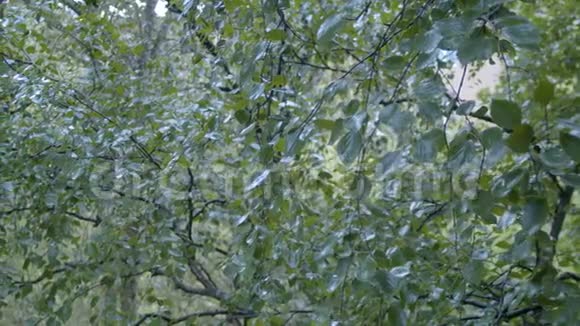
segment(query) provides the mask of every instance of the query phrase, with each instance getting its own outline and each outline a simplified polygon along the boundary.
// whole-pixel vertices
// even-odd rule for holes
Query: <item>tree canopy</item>
[[[0,13],[0,325],[30,325],[571,325],[580,320],[579,196],[580,178],[579,7],[575,1],[491,0],[207,0],[140,0],[1,0]],[[465,98],[462,92],[492,65],[501,67],[500,82],[486,85],[477,98]]]

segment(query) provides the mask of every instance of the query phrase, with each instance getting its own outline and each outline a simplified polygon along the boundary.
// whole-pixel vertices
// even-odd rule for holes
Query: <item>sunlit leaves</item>
[[[1,112],[9,111],[0,132],[0,162],[9,168],[1,177],[4,200],[0,210],[8,238],[0,240],[14,280],[27,280],[39,275],[50,277],[36,286],[10,284],[32,299],[46,288],[35,314],[79,324],[69,304],[76,285],[94,282],[110,287],[111,292],[130,275],[139,273],[138,312],[159,312],[174,318],[198,311],[227,308],[234,323],[248,315],[257,324],[379,324],[400,325],[456,323],[475,315],[474,323],[520,322],[506,315],[546,299],[550,287],[536,284],[530,296],[529,278],[536,256],[548,261],[550,251],[533,246],[552,244],[546,233],[560,199],[559,188],[580,185],[577,170],[580,128],[574,116],[576,107],[573,46],[555,39],[571,32],[546,19],[553,5],[536,15],[516,1],[347,1],[265,1],[229,0],[210,4],[195,0],[177,1],[173,12],[152,18],[153,40],[147,40],[142,3],[118,2],[78,16],[62,6],[53,6],[51,16],[62,18],[64,28],[49,26],[41,11],[30,13],[41,4],[16,2],[4,12],[17,13],[2,26],[7,46],[0,64],[5,91],[0,98]],[[502,66],[500,82],[476,99],[464,90],[457,102],[446,94],[458,86],[449,77],[449,67],[470,65],[463,90],[479,84],[470,75],[488,64]],[[174,289],[173,276],[194,288],[213,283],[228,300],[211,299]],[[103,222],[85,238],[84,223],[59,212],[65,206],[89,216],[103,216]],[[110,316],[95,310],[94,323],[136,323],[110,309]],[[574,266],[566,247],[558,252],[557,267]],[[186,264],[193,259],[203,264],[211,283]],[[91,263],[89,268],[71,270],[68,255]],[[226,316],[189,319],[182,323],[215,323]],[[562,235],[577,218],[572,202]],[[77,305],[98,308],[98,301],[86,302],[80,296]],[[548,321],[543,311],[522,318]],[[464,304],[474,294],[484,307]],[[164,317],[142,323],[175,323]],[[98,289],[91,296],[113,302]],[[59,298],[53,308],[46,303],[46,296]],[[4,212],[31,204],[31,211]],[[559,303],[551,302],[546,310],[559,312]],[[565,287],[557,287],[562,298],[571,295]],[[66,277],[50,270],[66,266]],[[158,265],[166,275],[149,275]],[[206,204],[217,197],[228,205]],[[523,16],[541,23],[535,29]],[[557,246],[570,245],[563,235]],[[556,52],[558,61],[542,57]],[[288,313],[299,308],[309,313]],[[527,51],[540,45],[542,52]]]
[[[266,180],[270,174],[270,170],[265,170],[259,174],[254,178],[252,180],[245,188],[245,191],[250,191],[263,184]]]

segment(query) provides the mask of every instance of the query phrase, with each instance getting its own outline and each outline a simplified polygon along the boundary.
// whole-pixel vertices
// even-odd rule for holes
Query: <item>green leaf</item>
[[[411,273],[410,267],[407,263],[407,265],[399,266],[393,268],[390,272],[394,277],[399,278],[403,278],[407,276]]]
[[[329,140],[329,144],[333,144],[336,143],[341,135],[342,135],[345,128],[345,124],[344,119],[340,118],[335,121],[335,124],[333,128],[332,127],[331,135]]]
[[[397,284],[397,280],[394,278],[390,272],[384,270],[380,270],[376,272],[375,276],[376,282],[380,285],[381,289],[384,293],[392,293],[394,290]]]
[[[284,30],[278,29],[274,29],[267,32],[266,33],[266,39],[274,42],[283,41],[286,37],[286,32],[285,34]]]
[[[351,257],[346,257],[340,259],[337,265],[336,271],[331,276],[328,282],[327,287],[328,292],[333,292],[342,284],[345,277],[351,264]]]
[[[259,174],[246,186],[244,190],[247,192],[252,190],[263,184],[266,180],[267,178],[270,174],[270,170],[264,170],[263,172]]]
[[[464,39],[466,33],[469,29],[469,24],[465,19],[453,17],[454,18],[447,18],[439,20],[434,24],[435,28],[439,31],[443,38],[440,42],[439,47],[443,49],[450,50],[456,50]]]
[[[399,326],[406,326],[407,324],[407,316],[404,309],[402,309],[401,305],[399,302],[395,302],[389,306],[388,313],[388,325]]]
[[[447,168],[454,170],[459,169],[463,165],[469,162],[475,158],[476,152],[475,146],[472,141],[467,139],[468,134],[460,134],[454,138],[450,145],[450,148],[448,156],[448,161],[446,164]]]
[[[341,13],[332,15],[324,20],[324,21],[320,26],[317,32],[317,38],[318,44],[324,48],[328,47],[331,43],[335,35],[339,32],[346,22],[343,15],[344,14],[339,14]]]
[[[427,101],[433,98],[437,98],[446,92],[446,88],[440,78],[436,77],[424,79],[415,85],[414,92],[417,97],[422,100]]]
[[[283,75],[277,75],[273,77],[271,83],[272,87],[283,87],[285,84],[286,86],[287,81],[286,77]]]
[[[489,109],[485,106],[481,106],[479,109],[474,112],[473,111],[473,116],[480,117],[484,117],[486,114],[488,110]]]
[[[522,115],[521,111],[519,107],[516,103],[506,100],[497,99],[493,99],[491,103],[491,114],[492,118],[496,124],[505,129],[513,130],[517,126],[521,124]]]
[[[69,302],[65,302],[57,311],[56,313],[59,318],[61,321],[66,323],[71,317],[72,313],[72,308],[70,303]]]
[[[489,191],[479,191],[476,198],[472,203],[472,207],[474,211],[481,217],[485,220],[490,215],[492,210],[494,206],[493,203],[494,199],[492,195]]]
[[[342,137],[337,145],[337,150],[340,158],[344,164],[349,165],[355,160],[359,153],[362,147],[362,136],[360,132],[355,130],[350,130]]]
[[[516,126],[513,130],[506,142],[507,145],[515,152],[520,153],[524,153],[529,150],[529,146],[534,136],[533,128],[527,124],[521,124],[523,125]]]
[[[462,275],[466,281],[472,284],[477,285],[482,281],[484,274],[485,269],[482,260],[473,260],[464,266],[462,271]]]
[[[386,153],[380,161],[377,167],[377,175],[382,176],[389,173],[398,168],[400,164],[403,160],[401,151],[397,149],[397,151]]]
[[[522,223],[522,229],[531,235],[539,231],[546,221],[548,216],[548,207],[546,199],[541,197],[532,196],[527,198],[526,203],[523,210]]]
[[[225,8],[229,13],[233,13],[236,9],[243,5],[243,0],[225,0],[224,2]]]
[[[432,162],[435,158],[437,154],[445,144],[444,132],[440,129],[434,129],[421,136],[421,137],[413,147],[413,156],[417,161],[422,162]]]
[[[573,163],[569,156],[566,154],[560,146],[556,146],[543,150],[540,154],[540,158],[543,164],[550,168],[563,170],[564,169],[572,167]]]
[[[345,122],[345,126],[347,130],[357,131],[361,131],[366,122],[368,118],[366,111],[362,111],[348,118]]]
[[[318,119],[314,121],[314,124],[319,128],[329,130],[333,130],[333,129],[335,126],[335,121],[326,119]]]
[[[531,48],[537,46],[540,40],[540,35],[536,27],[525,18],[523,17],[513,15],[515,16],[505,16],[497,20],[496,23],[507,40],[519,46]]]
[[[360,107],[360,102],[358,99],[354,99],[350,101],[349,102],[343,109],[343,113],[344,111],[345,115],[350,116],[354,115],[359,109]]]
[[[566,132],[560,132],[560,143],[563,149],[566,153],[571,158],[575,161],[580,163],[580,138]]]
[[[534,91],[534,100],[539,103],[545,106],[549,104],[549,103],[552,99],[554,95],[554,85],[549,81],[546,79],[541,79],[536,87]]]
[[[380,122],[385,124],[391,127],[396,133],[400,134],[407,131],[410,124],[413,122],[414,118],[413,114],[403,109],[403,107],[399,105],[389,105],[380,111],[379,118]]]
[[[431,123],[434,123],[438,121],[443,115],[443,114],[440,108],[439,104],[438,104],[434,102],[424,102],[422,101],[418,103],[418,105],[419,113],[421,117]]]
[[[262,83],[258,83],[260,84],[255,84],[251,89],[249,93],[249,99],[254,101],[261,97],[264,93],[265,89],[265,85]]]
[[[353,191],[358,201],[366,198],[369,194],[371,190],[372,186],[370,179],[363,175],[357,174],[351,186],[351,191]]]
[[[494,52],[497,47],[497,41],[489,37],[479,35],[470,37],[464,41],[459,48],[457,55],[459,60],[462,65],[466,65],[479,60],[486,60],[490,58]]]
[[[395,55],[387,58],[383,61],[383,66],[387,69],[392,70],[396,70],[403,69],[408,61],[402,56]]]
[[[474,107],[475,105],[475,101],[473,101],[469,100],[471,101],[466,101],[460,104],[456,110],[457,114],[462,115],[469,115]]]
[[[574,187],[580,188],[580,174],[574,174],[568,173],[570,174],[565,174],[559,177],[566,183],[566,184],[571,186]]]
[[[523,178],[526,175],[524,170],[516,168],[495,179],[492,185],[492,192],[495,197],[501,198],[506,196]]]
[[[486,149],[490,149],[498,145],[498,144],[502,145],[503,143],[503,132],[500,128],[494,127],[492,127],[485,130],[481,133],[481,138],[483,145]]]
[[[485,163],[490,166],[492,166],[501,160],[509,150],[505,145],[503,138],[503,130],[497,127],[493,127],[485,130],[481,133],[481,140],[484,147],[488,150],[486,154],[486,159]]]
[[[332,274],[330,277],[330,278],[327,285],[327,291],[330,293],[334,292],[338,287],[342,284],[343,278],[336,274]]]
[[[515,56],[517,53],[516,49],[513,46],[508,40],[504,39],[501,39],[499,43],[499,51],[502,53],[507,54],[513,56]]]
[[[442,39],[443,38],[440,34],[436,29],[432,29],[425,33],[418,35],[413,41],[413,48],[418,51],[422,52],[427,53],[431,52],[437,48],[437,46]]]
[[[434,66],[437,62],[437,60],[439,53],[438,51],[433,51],[429,53],[419,53],[419,54],[416,60],[416,68],[419,70],[432,66]]]

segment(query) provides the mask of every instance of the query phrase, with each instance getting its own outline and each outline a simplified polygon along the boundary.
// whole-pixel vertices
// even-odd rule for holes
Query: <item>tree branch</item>
[[[213,199],[215,200],[210,200],[205,202],[204,204],[198,211],[194,212],[192,208],[192,205],[190,205],[190,211],[189,218],[187,226],[187,230],[189,238],[193,243],[193,231],[192,229],[193,225],[193,221],[204,212],[207,207],[213,204],[220,204],[222,205],[226,203],[226,201],[222,199]],[[193,181],[193,177],[191,173],[191,170],[187,169],[190,174],[190,183],[189,190],[191,193]]]
[[[102,221],[102,219],[98,216],[95,217],[97,218],[90,218],[86,217],[74,212],[68,211],[67,210],[66,214],[79,220],[85,221],[88,222],[93,223],[95,227],[99,226],[99,225]]]
[[[572,272],[565,272],[563,273],[556,278],[561,281],[562,281],[570,279],[576,281],[576,282],[580,282],[580,275]]]
[[[225,294],[220,291],[216,291],[206,288],[195,288],[188,285],[184,283],[176,277],[174,276],[172,279],[176,288],[186,293],[193,295],[197,295],[209,297],[222,301],[226,296]]]
[[[466,305],[470,305],[479,308],[484,309],[488,308],[488,305],[480,302],[467,299],[463,299],[462,301],[461,299],[461,303]]]
[[[446,208],[447,204],[448,203],[445,203],[441,204],[433,211],[426,216],[417,229],[417,231],[421,231],[421,230],[425,225],[427,223],[435,217],[441,214],[444,208]]]
[[[526,314],[530,312],[535,312],[543,310],[542,306],[537,305],[533,305],[535,306],[532,306],[515,310],[505,315],[502,319],[505,320],[509,320]]]
[[[253,318],[257,317],[259,315],[255,311],[249,310],[225,310],[214,310],[190,313],[180,317],[174,318],[163,314],[157,313],[149,313],[142,316],[134,325],[138,326],[142,324],[149,319],[159,318],[165,321],[170,325],[180,323],[188,320],[194,318],[205,317],[228,316],[230,317]],[[294,314],[310,314],[315,311],[308,309],[297,309],[295,310],[291,310],[287,312],[276,312],[272,315]]]
[[[19,208],[15,208],[4,211],[0,211],[0,217],[6,215],[12,214],[12,213],[24,211],[30,210],[33,208],[31,207],[17,207]]]
[[[192,274],[196,277],[199,282],[203,284],[204,287],[213,291],[218,292],[217,286],[212,279],[210,275],[203,266],[199,262],[192,258],[188,259],[188,265]]]
[[[555,213],[551,228],[550,235],[554,243],[554,250],[558,240],[566,215],[568,207],[575,189],[570,186],[566,186],[563,191],[560,192],[558,198],[558,204]]]

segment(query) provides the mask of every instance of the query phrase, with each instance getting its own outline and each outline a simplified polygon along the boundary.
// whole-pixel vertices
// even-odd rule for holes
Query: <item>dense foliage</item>
[[[580,186],[580,99],[578,91],[580,11],[576,1],[454,0],[210,0],[160,1],[78,0],[0,1],[0,312],[0,325],[220,324],[249,325],[571,325],[579,320],[580,225],[579,198],[575,188]],[[502,66],[501,81],[475,101],[461,97],[471,74],[490,65]]]

